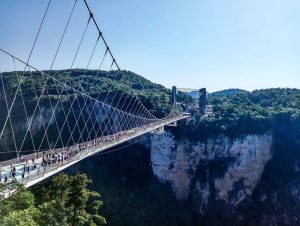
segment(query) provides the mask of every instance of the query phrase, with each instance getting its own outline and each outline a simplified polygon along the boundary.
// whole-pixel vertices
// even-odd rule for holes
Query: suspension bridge
[[[161,118],[156,117],[134,93],[126,93],[120,89],[116,89],[115,84],[124,76],[106,40],[103,35],[87,0],[74,0],[62,30],[48,70],[40,70],[33,65],[31,58],[40,42],[41,34],[46,28],[44,27],[53,3],[49,0],[44,12],[27,59],[22,59],[3,48],[0,48],[0,56],[2,67],[11,65],[11,68],[0,72],[0,151],[1,159],[6,161],[0,162],[0,183],[7,183],[16,181],[29,187],[86,158],[132,140],[151,131],[160,130],[169,125],[173,125],[180,121],[190,117],[189,113],[183,113],[176,104],[176,91],[170,99],[170,110],[169,114]],[[74,14],[75,9],[86,12],[85,25],[74,51],[71,63],[63,73],[53,69],[70,28]],[[80,75],[84,82],[79,84],[74,82],[76,77],[74,73],[75,63],[85,42],[93,43],[85,69],[80,71]],[[104,91],[94,90],[98,83],[103,82],[103,69],[108,72],[110,82]],[[85,40],[89,29],[96,31],[95,40]],[[99,62],[97,70],[93,70],[93,77],[91,81],[91,64],[92,60]],[[103,51],[100,58],[95,56],[101,44]],[[105,62],[109,62],[108,68],[104,68]]]

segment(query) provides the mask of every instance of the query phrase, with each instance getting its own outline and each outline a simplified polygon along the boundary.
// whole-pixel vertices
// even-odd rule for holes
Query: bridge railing
[[[33,150],[31,154],[26,155],[22,155],[18,158],[16,158],[9,160],[0,162],[0,166],[3,167],[9,166],[13,164],[13,165],[22,163],[26,162],[26,159],[31,162],[32,158],[37,159],[50,154],[60,153],[68,151],[75,152],[78,150],[80,145],[82,146],[87,144],[88,143],[90,144],[96,142],[96,143],[100,143],[100,141],[103,146],[107,143],[111,143],[109,141],[113,139],[117,139],[117,137],[119,137],[123,134],[128,134],[136,132],[137,128],[133,128],[133,129],[127,131],[123,131],[112,135],[108,135],[101,138],[101,137],[87,142],[76,144],[72,146],[62,148],[45,150],[41,150],[35,153]],[[185,114],[181,116],[177,116],[169,117],[164,120],[161,121],[165,122],[171,120],[174,118],[188,117],[189,115]],[[152,123],[148,126],[159,124],[162,122],[158,122],[154,123]]]
[[[57,153],[61,154],[63,160],[55,162],[50,164],[42,165],[41,160],[37,164],[37,170],[34,170],[20,178],[20,174],[16,181],[26,184],[29,180],[30,181],[43,177],[45,173],[49,174],[50,173],[56,171],[60,168],[70,163],[83,158],[89,154],[91,155],[95,153],[121,143],[121,142],[138,136],[144,133],[152,130],[168,123],[188,117],[187,115],[182,115],[173,118],[169,118],[162,121],[153,123],[147,126],[143,126],[139,128],[135,128],[125,132],[121,134],[116,134],[105,137],[104,136],[100,143],[100,138],[97,142],[91,141],[90,144],[95,144],[93,145],[84,146],[87,148],[82,149],[78,149],[79,145],[75,145],[71,147],[52,150],[44,151],[42,156],[46,156],[48,154]],[[12,160],[3,162],[6,166],[17,161],[19,159],[14,159]],[[26,156],[29,161],[28,157],[32,156],[36,157],[36,154],[32,154]],[[7,173],[12,174],[9,167],[6,172]],[[66,155],[65,156],[67,150],[69,151],[70,155]],[[13,180],[13,179],[10,174],[10,179]],[[21,165],[26,167],[26,164]],[[34,167],[32,165],[27,167]],[[83,143],[79,144],[82,145]],[[66,156],[68,157],[65,159]]]

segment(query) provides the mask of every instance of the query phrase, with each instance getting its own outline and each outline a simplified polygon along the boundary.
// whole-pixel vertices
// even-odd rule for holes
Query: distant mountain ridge
[[[198,91],[198,89],[186,88],[177,88],[178,91],[185,92],[189,92]]]
[[[177,91],[184,93],[195,99],[198,98],[199,94],[199,90],[198,89],[184,88],[177,88]]]
[[[231,89],[227,89],[210,93],[208,93],[209,95],[216,96],[229,96],[244,93],[251,93],[248,91],[236,88],[229,88]],[[193,98],[198,98],[199,96],[199,91],[198,89],[184,88],[178,88],[177,90],[186,94],[192,97]]]
[[[244,93],[250,93],[249,91],[241,89],[235,88],[230,88],[232,89],[227,89],[219,91],[218,91],[211,93],[211,95],[216,96],[228,96]]]

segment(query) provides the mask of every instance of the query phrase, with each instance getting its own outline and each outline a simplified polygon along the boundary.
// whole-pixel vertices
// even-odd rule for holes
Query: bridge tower
[[[176,104],[176,96],[177,90],[176,86],[173,86],[172,89],[172,98],[173,104]]]
[[[201,88],[199,91],[199,112],[202,116],[205,112],[206,106],[208,102],[207,99],[207,93],[206,88]]]

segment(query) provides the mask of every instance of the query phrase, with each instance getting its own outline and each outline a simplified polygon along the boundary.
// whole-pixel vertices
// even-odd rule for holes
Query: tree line
[[[34,188],[30,190],[23,187],[25,186],[15,183],[5,185],[1,183],[0,192],[1,195],[0,200],[0,225],[7,226],[36,226],[40,225],[57,226],[87,226],[106,225],[106,220],[100,213],[100,209],[103,204],[99,193],[89,190],[88,186],[92,181],[84,174],[76,174],[72,176],[62,173],[53,178],[50,183],[45,184]],[[5,191],[8,187],[15,189],[15,193],[8,198],[5,199],[3,195]]]

